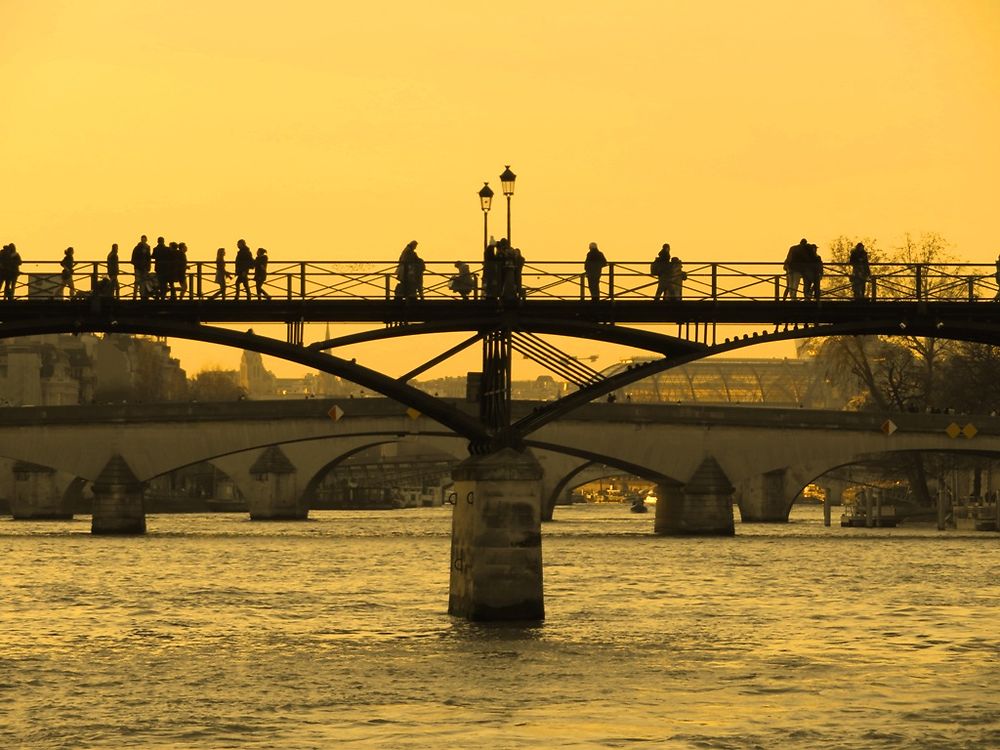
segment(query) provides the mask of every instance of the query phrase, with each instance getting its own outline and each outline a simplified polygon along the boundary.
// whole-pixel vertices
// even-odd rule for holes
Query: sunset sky
[[[57,258],[68,244],[83,258],[103,257],[112,241],[129,251],[140,234],[184,240],[193,259],[208,259],[243,236],[278,259],[394,258],[415,237],[428,261],[478,256],[483,226],[476,191],[488,179],[499,195],[499,174],[507,163],[519,175],[512,214],[514,242],[532,259],[581,259],[592,239],[614,260],[649,259],[664,241],[686,260],[777,260],[802,235],[822,246],[840,234],[876,237],[889,247],[905,233],[939,232],[963,259],[990,262],[1000,249],[1000,2],[993,0],[838,0],[566,2],[259,2],[123,0],[0,0],[0,166],[0,240],[16,242],[25,259]],[[239,353],[172,341],[190,373],[206,365],[235,366]],[[493,228],[502,229],[504,204],[494,201]]]

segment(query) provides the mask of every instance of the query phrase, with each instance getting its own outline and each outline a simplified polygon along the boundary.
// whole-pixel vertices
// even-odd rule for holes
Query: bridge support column
[[[99,535],[145,534],[146,526],[142,490],[142,486],[122,456],[114,454],[93,484],[93,504],[91,533]]]
[[[706,457],[681,491],[679,487],[659,486],[655,529],[657,533],[668,535],[734,535],[734,524],[732,507],[734,489],[722,469],[713,457]]]
[[[786,491],[786,469],[779,469],[761,474],[746,481],[743,485],[739,500],[741,519],[742,523],[787,523],[792,502]]]
[[[296,469],[281,449],[275,445],[265,449],[249,470],[251,478],[248,488],[247,497],[251,520],[305,520],[308,516],[308,508],[298,491],[296,479],[297,474]]]
[[[13,490],[10,502],[12,517],[16,520],[58,520],[71,519],[74,515],[65,502],[65,487],[60,487],[56,477],[56,470],[50,467],[17,460],[12,467],[14,478]]]
[[[453,518],[449,604],[449,614],[475,621],[527,621],[544,619],[541,543],[542,468],[531,452],[518,452],[509,448],[487,455],[470,457],[453,470],[457,497]]]

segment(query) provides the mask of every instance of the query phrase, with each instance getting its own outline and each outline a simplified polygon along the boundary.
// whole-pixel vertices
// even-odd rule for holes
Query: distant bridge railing
[[[398,296],[397,261],[283,261],[271,259],[262,290],[274,300],[391,299]],[[871,276],[864,287],[866,300],[918,301],[961,301],[994,300],[1000,295],[994,264],[958,263],[934,264],[872,263]],[[679,299],[707,301],[780,301],[788,297],[787,275],[781,263],[691,262],[684,264]],[[515,297],[536,300],[588,300],[591,295],[582,263],[575,261],[527,261],[519,271]],[[600,299],[616,301],[653,300],[659,284],[646,261],[615,261],[603,268],[600,281]],[[63,282],[59,261],[25,261],[13,286],[12,299],[49,299],[69,296],[69,285]],[[221,301],[213,261],[188,261],[183,289],[175,282],[177,296],[188,299]],[[450,283],[457,273],[453,262],[427,261],[417,297],[421,299],[461,299]],[[847,300],[853,299],[849,264],[826,263],[821,283],[820,299]],[[106,262],[79,260],[71,276],[76,294],[94,292],[107,274]],[[141,298],[130,263],[122,261],[118,295],[124,299]],[[474,279],[469,298],[483,298],[483,263],[468,263]],[[226,280],[225,300],[235,299],[235,275]],[[252,297],[257,298],[252,271],[248,280]],[[497,275],[516,272],[498,267]]]

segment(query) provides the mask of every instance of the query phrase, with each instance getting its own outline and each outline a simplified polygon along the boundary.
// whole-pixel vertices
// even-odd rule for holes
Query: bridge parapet
[[[397,261],[346,260],[340,261],[270,260],[267,279],[262,288],[272,300],[325,300],[336,299],[391,300],[397,298]],[[872,263],[867,298],[917,301],[993,299],[998,290],[993,264],[960,263]],[[787,274],[783,262],[699,261],[683,263],[682,289],[675,299],[719,301],[784,300]],[[591,300],[586,277],[581,261],[527,261],[521,271],[521,298],[557,300]],[[649,260],[611,261],[600,278],[600,298],[615,301],[652,300],[657,296],[658,278],[651,273]],[[24,261],[14,292],[14,298],[50,299],[63,297],[60,260]],[[216,296],[215,261],[189,261],[182,298],[211,301],[214,306],[237,302]],[[419,300],[462,299],[450,284],[456,275],[454,262],[430,261],[426,261]],[[825,263],[821,296],[831,299],[852,299],[850,264]],[[99,281],[107,275],[104,260],[77,260],[73,275],[75,289],[99,289]],[[120,297],[130,299],[137,295],[135,277],[126,272],[119,275]],[[467,263],[476,280],[483,277],[484,262],[475,259]],[[477,283],[469,295],[473,299],[480,298],[482,291]]]

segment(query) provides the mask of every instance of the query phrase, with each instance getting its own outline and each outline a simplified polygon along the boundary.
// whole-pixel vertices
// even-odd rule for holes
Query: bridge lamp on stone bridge
[[[487,183],[489,182],[484,182],[484,186],[479,190],[478,194],[480,199],[480,203],[484,218],[484,252],[488,245],[488,213],[490,210],[492,200],[494,193]]]
[[[502,191],[507,201],[507,231],[506,235],[508,242],[511,242],[511,210],[510,206],[516,180],[516,176],[511,170],[509,165],[505,165],[505,170],[500,176],[502,187]]]

